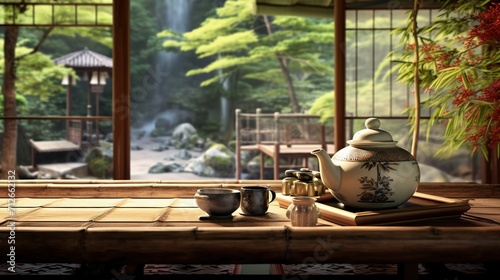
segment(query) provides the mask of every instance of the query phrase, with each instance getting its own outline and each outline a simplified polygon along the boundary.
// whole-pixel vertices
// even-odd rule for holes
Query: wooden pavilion
[[[112,74],[113,63],[113,59],[102,54],[92,51],[86,47],[83,50],[70,53],[53,60],[56,65],[62,65],[66,67],[71,68],[76,72],[82,74],[83,80],[88,81],[87,116],[91,116],[92,100],[92,94],[95,94],[95,111],[96,116],[99,116],[99,94],[103,92],[103,89],[106,83],[106,78]],[[76,84],[72,76],[68,76],[63,80],[63,84],[67,85],[67,93],[66,116],[72,116],[72,86]],[[88,121],[86,127],[87,137],[87,141],[92,141],[92,122]],[[96,120],[94,138],[96,144],[99,140],[99,122]],[[71,131],[70,124],[67,120],[67,139],[71,141],[75,138],[70,135]]]
[[[82,148],[86,147],[99,145],[99,121],[95,119],[95,127],[92,120],[87,120],[84,125],[82,119],[66,119],[66,139],[61,140],[41,141],[29,140],[32,148],[32,166],[36,168],[41,158],[49,154],[53,156],[60,155],[58,158],[63,159],[68,158],[67,153],[79,153]],[[113,60],[107,56],[91,51],[86,46],[83,50],[70,53],[53,60],[55,64],[71,68],[76,72],[81,74],[88,83],[87,113],[87,117],[91,117],[92,99],[92,94],[95,94],[96,115],[99,116],[99,95],[102,91],[105,84],[105,79],[111,75]],[[76,83],[72,76],[68,76],[63,79],[63,84],[67,86],[66,117],[72,116],[72,88]]]

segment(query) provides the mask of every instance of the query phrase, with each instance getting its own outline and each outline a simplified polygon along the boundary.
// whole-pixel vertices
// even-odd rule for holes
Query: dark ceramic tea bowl
[[[200,209],[206,212],[210,217],[217,218],[232,217],[232,213],[238,209],[240,205],[241,198],[240,191],[236,190],[220,188],[206,188],[202,189],[198,189],[194,196],[196,203]]]

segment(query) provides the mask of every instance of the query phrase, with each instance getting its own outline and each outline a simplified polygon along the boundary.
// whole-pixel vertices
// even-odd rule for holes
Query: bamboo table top
[[[285,215],[285,209],[281,208],[276,202],[271,203],[268,214],[261,216],[245,216],[239,214],[239,209],[233,213],[233,219],[211,220],[199,220],[200,216],[207,214],[196,206],[195,199],[189,198],[58,198],[19,198],[16,203],[15,214],[16,226],[21,227],[63,227],[74,226],[87,228],[100,227],[127,227],[132,224],[136,227],[164,227],[185,226],[208,227],[267,226],[282,226],[289,225],[289,221]],[[0,198],[0,220],[1,224],[5,224],[13,218],[7,210],[8,204],[7,198]],[[334,224],[324,221],[318,225],[332,225]]]
[[[200,220],[199,217],[207,214],[196,206],[195,199],[189,198],[21,198],[17,199],[13,214],[9,208],[8,198],[0,198],[0,224],[4,225],[15,218],[17,227],[45,227],[50,226],[59,227],[75,226],[88,228],[97,227],[128,227],[131,223],[136,227],[170,227],[175,226],[218,227],[259,226],[290,226],[290,222],[286,217],[284,208],[279,205],[277,201],[271,203],[268,214],[261,216],[245,216],[240,214],[240,209],[234,211],[232,219],[212,220]],[[430,225],[437,226],[442,224],[458,226],[485,226],[500,225],[500,198],[479,198],[469,202],[472,208],[459,218],[436,217],[422,221],[402,222],[394,224],[407,225]],[[341,225],[320,218],[317,227],[330,226],[337,227]]]
[[[497,186],[483,186],[485,195],[467,196],[477,191],[448,192],[452,197],[463,192],[470,202],[472,208],[460,217],[448,217],[382,226],[343,226],[321,219],[316,227],[291,227],[284,210],[276,201],[271,204],[267,216],[243,216],[236,211],[232,220],[200,220],[198,216],[206,214],[197,207],[192,196],[199,186],[218,187],[222,185],[199,182],[182,184],[135,182],[78,182],[17,182],[16,194],[27,194],[16,198],[14,208],[7,197],[0,198],[0,251],[8,252],[12,244],[8,244],[9,236],[15,236],[16,262],[52,262],[93,263],[119,262],[131,264],[138,263],[231,263],[302,263],[309,257],[320,263],[338,262],[351,263],[405,263],[434,262],[448,263],[483,262],[499,262],[500,257],[500,199]],[[134,197],[123,196],[123,192],[132,190],[136,186]],[[162,194],[169,192],[170,196],[152,195],[151,188]],[[226,183],[221,186],[236,187],[242,183]],[[7,261],[7,254],[1,254],[1,261]],[[423,186],[420,191],[431,189]]]

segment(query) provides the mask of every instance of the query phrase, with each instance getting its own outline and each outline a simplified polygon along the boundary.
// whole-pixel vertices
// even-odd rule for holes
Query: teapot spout
[[[334,164],[327,152],[324,149],[320,148],[310,152],[317,157],[319,161],[319,167],[320,171],[321,179],[325,185],[329,188],[334,191],[339,191],[341,184],[341,167]]]

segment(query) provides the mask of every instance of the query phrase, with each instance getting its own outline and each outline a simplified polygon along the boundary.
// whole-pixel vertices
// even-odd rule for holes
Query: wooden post
[[[326,133],[326,129],[324,124],[321,124],[321,146],[326,152],[327,150]]]
[[[279,122],[280,114],[277,112],[274,113],[275,125],[275,136],[274,149],[273,170],[273,177],[275,180],[279,179],[279,168],[280,148],[280,124]]]
[[[260,155],[260,179],[262,180],[264,179],[264,175],[265,167],[264,169],[265,161],[265,156],[263,152],[261,150]]]
[[[99,145],[99,138],[100,134],[99,129],[99,120],[96,120],[95,123],[95,132],[96,138],[95,142],[98,147]],[[96,112],[95,114],[97,118],[100,115],[99,110],[99,92],[96,92],[95,100],[96,106]]]
[[[256,110],[256,115],[255,119],[256,123],[256,144],[259,144],[260,142],[260,116],[261,110],[262,109],[258,108]]]
[[[113,111],[112,113],[113,119],[113,179],[130,179],[130,0],[113,1],[113,77],[112,81],[113,85]]]
[[[241,143],[240,136],[241,138],[240,131],[240,118],[241,110],[236,108],[235,113],[235,133],[236,141],[235,145],[236,159],[236,178],[237,180],[241,179],[241,173],[242,169],[241,164]]]
[[[497,157],[498,153],[496,147],[493,147],[488,149],[488,160],[485,159],[484,156],[480,155],[482,157],[481,161],[482,167],[482,179],[481,183],[486,184],[496,184],[500,183],[499,166],[498,161],[499,163],[499,158]]]
[[[70,75],[69,74],[68,81],[67,89],[66,106],[66,116],[71,116],[72,114],[71,110],[72,104],[72,99],[71,101],[72,95],[72,89],[73,77]],[[69,131],[70,129],[70,124],[69,120],[66,120],[66,139],[70,139]]]
[[[93,122],[91,120],[87,119],[86,122],[86,129],[87,141],[88,145],[92,145],[92,126]],[[92,116],[92,112],[91,95],[92,94],[90,82],[89,81],[88,88],[87,108],[87,115],[85,116],[89,117]]]
[[[345,104],[346,106],[345,97],[345,63],[346,58],[345,51],[345,0],[340,1],[334,1],[334,77],[334,93],[335,97],[334,120],[334,152],[335,152],[345,147]]]

